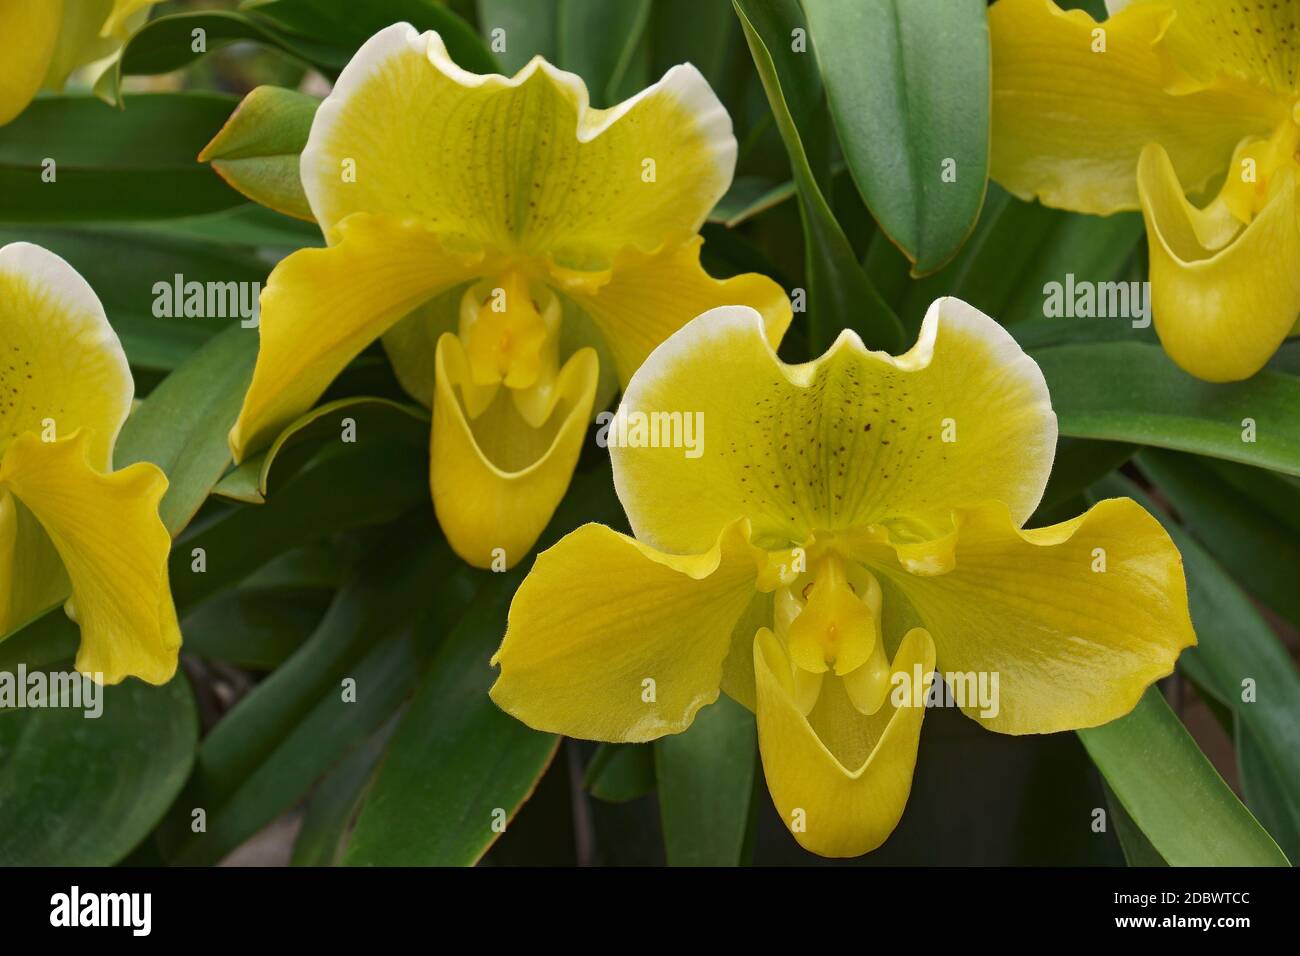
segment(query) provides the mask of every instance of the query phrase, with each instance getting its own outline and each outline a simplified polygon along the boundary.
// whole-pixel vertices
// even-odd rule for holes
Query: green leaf
[[[167,475],[170,483],[159,508],[164,522],[174,536],[185,527],[229,465],[231,458],[227,436],[237,417],[252,371],[258,346],[257,331],[235,325],[220,333],[167,377],[129,417],[120,434],[113,454],[116,469],[141,460],[156,463]]]
[[[1137,277],[1125,274],[1135,256],[1143,253],[1143,221],[1139,213],[1118,213],[1105,217],[1076,214],[1024,202],[1004,194],[1005,200],[988,233],[980,231],[970,240],[971,256],[964,248],[959,258],[959,294],[1009,326],[1047,317],[1051,283],[1061,286],[1063,296],[1071,280],[1075,288]],[[1126,314],[1112,317],[1056,319],[1059,324],[1094,323],[1115,327],[1106,329],[1125,335],[1139,334],[1135,319],[1139,306],[1135,301],[1124,310],[1121,298],[1119,311]],[[1148,330],[1144,334],[1154,342],[1154,334]]]
[[[990,60],[985,2],[978,0],[806,0],[803,4],[843,154],[859,191],[881,227],[915,264],[916,275],[935,271],[954,256],[972,230],[979,215],[987,182]]]
[[[272,86],[258,86],[245,97],[217,134],[198,155],[198,161],[211,163],[213,169],[235,189],[248,198],[277,212],[314,223],[314,217],[300,179],[300,154],[306,145],[320,100],[295,91]]]
[[[797,47],[795,37],[806,34],[806,19],[799,0],[745,0],[741,16],[736,16],[740,32],[753,59],[744,25],[747,21],[762,41],[774,70],[774,78],[814,179],[830,204],[830,187],[829,180],[833,140],[833,128],[822,82],[813,53],[804,46]],[[777,143],[787,155],[787,165],[794,171],[786,138],[781,131],[779,115],[775,116],[765,84],[760,84],[766,108],[749,76],[745,84],[749,88],[748,101],[762,117],[754,128],[777,126]]]
[[[291,474],[327,441],[339,441],[346,430],[351,430],[352,442],[361,450],[367,444],[394,440],[420,448],[427,446],[431,427],[428,411],[419,406],[373,397],[354,397],[330,402],[311,410],[285,428],[265,451],[246,461],[224,477],[214,490],[217,494],[247,503],[259,504],[265,501],[273,467],[285,457],[280,469]]]
[[[1224,384],[1205,383],[1179,370],[1157,345],[1132,342],[1102,342],[1027,349],[1044,373],[1063,435],[1178,449],[1300,475],[1300,378],[1266,368],[1247,382]],[[1246,440],[1246,420],[1255,423],[1254,441]]]
[[[288,659],[313,633],[329,603],[329,592],[319,589],[241,588],[222,592],[187,616],[181,621],[185,652],[210,660],[217,660],[248,670],[271,671]]]
[[[646,85],[644,71],[638,77],[634,70],[637,50],[642,41],[650,15],[650,0],[622,0],[616,4],[604,0],[558,0],[556,27],[556,45],[557,65],[582,76],[588,85],[593,106],[610,107]]]
[[[1294,782],[1285,780],[1266,749],[1259,744],[1245,721],[1237,720],[1235,724],[1236,749],[1242,789],[1246,802],[1291,860],[1300,859],[1300,804],[1295,795]]]
[[[444,578],[454,563],[453,556],[431,531],[412,535],[408,521],[386,533],[360,564],[358,574],[339,593],[314,634],[286,663],[274,671],[218,723],[200,745],[195,773],[169,819],[164,850],[168,860],[179,865],[206,865],[215,863],[300,799],[313,783],[387,721],[419,680],[433,627],[431,612],[438,602],[428,582]],[[194,833],[190,827],[191,811],[197,807],[206,810],[206,832]],[[344,681],[355,680],[355,701],[344,698]]]
[[[293,846],[291,864],[295,866],[333,866],[341,863],[350,829],[387,747],[398,720],[396,715],[363,744],[346,756],[317,786],[310,798]]]
[[[1225,783],[1168,706],[1158,689],[1152,686],[1128,715],[1099,727],[1078,731],[1086,749],[1125,811],[1164,859],[1174,866],[1287,866],[1287,858]]]
[[[446,5],[435,0],[368,0],[364,3],[340,3],[336,0],[245,0],[242,11],[271,20],[280,28],[294,35],[337,47],[339,52],[332,65],[341,68],[358,48],[374,34],[394,23],[408,22],[420,31],[435,30],[441,37],[453,60],[464,69],[478,73],[500,73],[500,65],[472,27]]]
[[[166,236],[126,227],[86,229],[31,227],[21,230],[0,230],[0,245],[17,240],[31,241],[63,257],[87,280],[98,296],[133,368],[168,372],[181,365],[219,332],[240,320],[238,316],[162,317],[154,316],[155,285],[162,281],[170,290],[178,274],[187,282],[219,282],[262,283],[270,267],[255,251],[183,236]]]
[[[371,442],[362,449],[347,445],[327,450],[322,456],[278,486],[264,506],[230,508],[210,520],[200,522],[178,540],[171,557],[170,575],[173,594],[179,608],[187,609],[265,566],[276,556],[331,535],[390,521],[413,509],[429,507],[428,453],[397,442]],[[193,571],[193,555],[201,549],[204,560],[203,573]]]
[[[814,354],[819,354],[829,346],[841,328],[853,328],[869,347],[896,352],[902,349],[902,327],[867,276],[825,199],[784,92],[782,81],[771,51],[778,41],[787,47],[788,32],[782,33],[776,26],[780,19],[771,15],[766,4],[747,0],[733,1],[789,158],[798,193],[805,238],[806,271],[808,275],[809,341]],[[761,15],[766,35],[755,24],[755,12]]]
[[[235,11],[209,11],[176,13],[150,20],[131,36],[110,67],[101,74],[94,86],[96,95],[112,105],[120,105],[123,78],[127,75],[159,75],[183,68],[207,54],[237,42],[250,41],[272,48],[303,64],[337,70],[347,61],[347,50],[303,36],[297,36],[277,28],[274,22],[257,16]],[[194,33],[197,29],[203,31],[204,42],[201,50],[195,50]]]
[[[1134,446],[1126,443],[1084,440],[1061,437],[1058,442],[1050,477],[1042,499],[1034,515],[1027,524],[1032,527],[1067,519],[1056,516],[1056,512],[1088,487],[1129,460],[1136,450]]]
[[[1103,784],[1108,809],[1115,833],[1120,843],[1127,865],[1131,867],[1161,867],[1169,865],[1146,837],[1137,825],[1124,809],[1112,791]]]
[[[47,610],[0,637],[0,672],[14,672],[19,665],[25,665],[29,670],[46,668],[66,663],[70,665],[74,658],[80,642],[80,633],[77,625],[68,618],[61,604]]]
[[[1264,798],[1268,804],[1281,803],[1289,807],[1285,817],[1264,818],[1265,824],[1279,819],[1275,838],[1296,830],[1300,805],[1300,726],[1294,717],[1300,710],[1300,677],[1289,655],[1252,603],[1216,561],[1184,528],[1167,517],[1134,483],[1113,475],[1096,486],[1095,494],[1131,496],[1160,519],[1181,552],[1188,584],[1190,610],[1199,645],[1183,652],[1179,667],[1216,701],[1226,707],[1235,717],[1239,737],[1248,736],[1253,750],[1242,763],[1250,762],[1255,773],[1256,793],[1264,787],[1281,793],[1280,799]],[[1256,694],[1249,702],[1243,700],[1246,679],[1252,682]],[[1140,460],[1145,470],[1150,465],[1145,452]],[[1284,848],[1293,853],[1300,849],[1292,843]]]
[[[0,129],[0,222],[21,223],[158,219],[211,212],[240,205],[246,200],[194,159],[237,102],[232,97],[204,92],[134,94],[126,98],[125,113],[88,96],[39,97],[17,119]]]
[[[651,43],[652,47],[651,76],[658,78],[676,64],[689,63],[695,66],[720,96],[726,96],[725,87],[736,72],[728,73],[728,67],[743,54],[741,32],[727,3],[700,3],[696,0],[657,0],[651,6]]]
[[[109,103],[119,104],[124,76],[165,74],[182,68],[208,54],[233,43],[253,42],[289,57],[292,61],[316,68],[330,77],[337,75],[364,42],[381,29],[393,23],[409,22],[419,30],[438,31],[456,63],[474,72],[497,72],[497,62],[468,24],[447,7],[432,0],[371,0],[344,8],[335,0],[253,0],[238,11],[183,12],[151,19],[130,38],[114,62],[97,80],[94,93]],[[194,49],[194,30],[204,31],[203,49]]]
[[[106,866],[122,860],[149,834],[182,787],[193,761],[199,728],[192,691],[182,673],[166,685],[157,688],[134,680],[101,689],[102,714],[94,719],[84,718],[82,709],[60,708],[35,709],[0,715],[0,801],[9,823],[0,830],[0,866]]]
[[[247,203],[233,209],[195,216],[127,224],[122,228],[136,230],[146,235],[202,239],[232,245],[260,247],[263,254],[275,259],[303,247],[324,245],[324,240],[317,225],[286,216],[257,205]]]
[[[961,298],[1008,326],[1045,317],[1048,301],[1046,287],[1053,282],[1064,285],[1070,275],[1078,283],[1099,283],[1117,280],[1143,235],[1142,217],[1134,212],[1105,217],[1074,214],[1017,199],[992,183],[977,226],[956,257],[941,270],[916,281],[905,283],[895,303],[904,323],[915,332],[932,300],[948,294]],[[1054,324],[1064,332],[1071,325],[1109,325],[1109,331],[1129,333],[1132,321],[1120,318],[1054,319]],[[882,233],[875,234],[867,258],[879,261],[891,254],[898,259],[897,274],[903,277],[907,265]]]
[[[493,30],[504,30],[505,50],[497,54],[503,70],[508,74],[516,73],[535,55],[541,55],[551,62],[556,62],[556,27],[558,0],[478,0],[477,9],[480,32],[484,39],[491,42]]]
[[[486,663],[500,642],[511,597],[522,575],[517,571],[484,585],[433,659],[429,675],[398,730],[355,827],[344,862],[349,865],[472,865],[484,854],[530,794],[554,756],[559,738],[529,729],[499,709],[486,694],[496,675]]]
[[[1300,479],[1264,470],[1211,459],[1203,459],[1200,464],[1214,473],[1215,477],[1239,496],[1249,500],[1273,519],[1300,537]]]
[[[651,744],[621,744],[601,743],[584,771],[583,787],[593,796],[605,802],[623,803],[651,793],[656,784],[654,750]]]
[[[794,181],[777,182],[758,176],[741,176],[735,178],[728,190],[709,214],[709,221],[719,223],[732,228],[797,195]]]
[[[735,866],[744,862],[751,802],[758,767],[757,730],[753,714],[723,693],[715,703],[701,710],[687,731],[658,739],[654,745],[660,807],[668,864],[674,866]]]
[[[1194,457],[1150,448],[1138,455],[1139,466],[1160,490],[1198,540],[1221,562],[1248,591],[1300,628],[1300,590],[1297,586],[1297,571],[1300,567],[1300,534],[1295,525],[1300,516],[1300,486],[1284,476],[1265,474],[1277,483],[1275,503],[1292,516],[1290,522],[1280,521],[1271,509],[1261,506],[1220,477],[1210,464]],[[1221,462],[1218,467],[1246,472],[1244,467]],[[1300,698],[1295,704],[1300,714]]]
[[[510,600],[528,568],[525,563],[505,574],[473,573],[481,584],[469,607],[439,649],[426,678],[399,727],[358,820],[345,859],[348,865],[472,865],[484,855],[531,793],[554,756],[559,738],[531,729],[499,709],[487,694],[497,674],[488,662],[504,635]],[[539,551],[586,520],[619,522],[621,515],[607,466],[578,475],[540,542]]]
[[[709,214],[707,222],[721,224],[731,229],[797,196],[797,190],[793,179],[779,182],[763,176],[737,176],[731,186]],[[830,172],[833,178],[845,170],[841,163],[833,163]]]

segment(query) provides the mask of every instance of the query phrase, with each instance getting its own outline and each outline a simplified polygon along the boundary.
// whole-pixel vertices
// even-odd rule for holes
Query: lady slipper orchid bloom
[[[75,70],[112,56],[147,18],[149,9],[162,0],[0,0],[0,121],[0,125],[10,122],[24,110],[41,88],[60,90]]]
[[[1045,733],[1099,725],[1126,714],[1152,682],[1171,671],[1181,649],[1194,644],[1180,555],[1158,521],[1130,499],[1109,499],[1064,524],[1022,531],[1045,489],[1058,434],[1041,370],[999,325],[959,299],[940,299],[927,312],[916,346],[900,357],[869,351],[847,330],[819,360],[791,367],[775,357],[756,312],[727,306],[695,319],[656,349],[633,378],[620,405],[629,441],[611,449],[615,484],[635,538],[589,523],[541,554],[513,599],[492,697],[502,708],[534,728],[590,739],[636,743],[683,731],[722,690],[756,714],[762,763],[773,801],[799,844],[824,856],[855,856],[878,847],[896,827],[907,800],[927,698],[939,699],[930,674],[951,675],[952,697],[967,715],[997,733]],[[633,429],[673,412],[703,415],[703,454],[693,457]],[[994,690],[992,696],[970,692],[972,682]]]
[[[111,684],[131,675],[154,684],[166,683],[176,670],[181,637],[169,587],[167,562],[172,540],[157,511],[168,480],[156,465],[141,462],[113,471],[112,458],[116,438],[132,406],[134,386],[124,353],[93,290],[73,268],[53,253],[28,243],[12,243],[0,251],[0,636],[62,600],[82,631],[76,669]]]
[[[1060,208],[1103,215],[1141,207],[1148,234],[1152,316],[1163,346],[1176,363],[1195,376],[1215,382],[1245,379],[1259,370],[1294,330],[1300,310],[1300,124],[1300,1],[1262,3],[1209,0],[1140,0],[1107,3],[1112,16],[1099,24],[1081,10],[1062,11],[1050,0],[999,0],[989,11],[992,52],[992,175],[1014,194]]]
[[[431,490],[437,516],[452,547],[474,566],[513,565],[532,547],[567,488],[589,423],[656,345],[694,316],[721,303],[744,303],[764,313],[771,342],[778,342],[792,318],[789,300],[772,280],[752,274],[716,281],[701,268],[699,227],[731,181],[737,151],[729,117],[702,76],[691,65],[675,66],[656,84],[609,110],[591,109],[583,81],[537,57],[512,78],[467,73],[452,62],[439,36],[400,23],[378,33],[359,50],[319,109],[301,160],[301,179],[328,248],[298,251],[276,266],[262,295],[260,356],[230,444],[238,461],[269,442],[316,401],[334,377],[380,335],[401,384],[414,398],[432,407]]]

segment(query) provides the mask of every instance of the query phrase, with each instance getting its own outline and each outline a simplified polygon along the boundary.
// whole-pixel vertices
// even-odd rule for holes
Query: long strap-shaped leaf
[[[1223,554],[1223,540],[1212,540],[1214,556],[1183,527],[1167,517],[1132,483],[1113,475],[1097,486],[1106,493],[1133,497],[1160,518],[1182,553],[1189,586],[1189,605],[1200,643],[1182,655],[1178,666],[1207,694],[1232,714],[1236,728],[1237,756],[1244,793],[1252,809],[1293,860],[1300,851],[1300,758],[1300,675],[1286,650],[1251,601],[1215,558]],[[1143,451],[1138,463],[1194,530],[1207,513],[1204,503],[1190,496],[1189,480],[1208,475],[1191,457]],[[1269,581],[1264,566],[1278,564],[1283,575],[1290,572],[1293,587],[1296,565],[1289,555],[1271,550],[1267,541],[1255,540],[1254,563],[1240,565],[1251,572],[1243,582]],[[1219,507],[1226,512],[1249,506],[1249,501],[1223,501]],[[1201,487],[1212,492],[1211,481]]]
[[[681,734],[664,737],[654,743],[661,813],[668,864],[676,866],[734,866],[743,862],[758,761],[756,722],[752,713],[724,694],[713,704],[699,712],[690,728]]]
[[[957,252],[974,227],[982,205],[987,180],[990,95],[988,30],[984,0],[804,0],[803,4],[842,149],[857,188],[884,231],[915,264],[913,273],[921,275],[937,270]]]
[[[843,327],[856,330],[870,348],[900,351],[902,346],[902,326],[866,275],[821,190],[787,100],[771,49],[779,34],[774,25],[791,18],[782,16],[781,6],[798,7],[792,0],[733,0],[780,133],[785,144],[799,196],[806,246],[806,268],[809,286],[809,342],[815,355],[827,348]],[[813,69],[811,54],[803,54],[807,64],[804,69]],[[760,30],[760,24],[767,25],[767,37]]]
[[[1287,858],[1213,768],[1156,688],[1150,688],[1131,713],[1104,726],[1078,731],[1086,749],[1124,809],[1162,857],[1172,865],[1223,866],[1286,866]]]
[[[361,813],[343,862],[350,865],[472,865],[482,858],[507,827],[554,758],[559,737],[533,730],[499,709],[487,694],[497,674],[488,662],[505,631],[510,602],[527,569],[526,563],[505,574],[486,574],[469,607],[445,639],[429,667],[428,675],[398,728]],[[540,542],[543,548],[586,520],[620,521],[608,470],[600,467],[577,478]]]

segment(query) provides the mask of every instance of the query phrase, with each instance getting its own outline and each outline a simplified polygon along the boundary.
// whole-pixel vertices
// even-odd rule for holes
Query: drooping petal
[[[432,230],[472,244],[528,255],[549,254],[562,265],[586,269],[607,267],[614,252],[628,244],[650,250],[671,239],[682,241],[694,234],[730,183],[737,150],[728,115],[698,71],[690,65],[674,67],[656,84],[610,110],[591,110],[582,80],[537,58],[512,79],[471,74],[454,65],[437,33],[418,34],[409,24],[395,24],[372,37],[356,54],[317,113],[302,161],[302,179],[314,214],[329,236],[341,218],[358,211],[419,219]],[[348,169],[355,171],[355,182],[343,179]]]
[[[772,548],[805,542],[815,532],[837,532],[876,523],[908,522],[907,531],[923,535],[949,522],[952,506],[992,499],[1006,501],[1021,523],[1032,513],[1042,494],[1055,451],[1056,422],[1042,374],[1003,328],[967,304],[947,297],[931,305],[914,348],[898,357],[866,350],[855,334],[846,331],[818,361],[787,367],[774,354],[759,315],[746,308],[720,308],[695,319],[654,351],[629,384],[610,435],[615,484],[637,538],[661,549],[686,553],[702,550],[728,522],[742,516],[752,519],[757,542]],[[682,447],[688,436],[696,447]]]
[[[1208,245],[1203,214],[1188,203],[1167,153],[1157,144],[1144,149],[1139,166],[1139,185],[1148,237],[1153,320],[1165,350],[1182,368],[1201,378],[1217,382],[1242,380],[1254,374],[1269,360],[1292,329],[1300,312],[1300,200],[1296,180],[1300,168],[1289,162],[1275,173],[1268,200],[1258,215],[1225,245]]]
[[[531,426],[519,413],[509,389],[501,388],[488,408],[471,421],[457,391],[470,381],[470,369],[462,343],[455,335],[445,334],[438,344],[431,450],[431,489],[437,517],[451,547],[467,562],[482,569],[492,567],[498,554],[509,568],[525,556],[545,528],[568,487],[590,421],[599,369],[595,353],[587,348],[574,355],[561,370],[549,400],[551,410],[540,428]]]
[[[55,50],[63,15],[63,2],[33,2],[29,0],[0,0],[0,75],[0,125],[8,123],[24,110],[41,87]]]
[[[807,850],[829,857],[853,857],[876,849],[890,836],[900,819],[908,798],[925,709],[922,697],[903,696],[901,704],[890,698],[877,714],[865,718],[853,709],[837,679],[827,679],[814,712],[806,718],[797,705],[790,661],[775,635],[763,628],[758,633],[753,650],[757,700],[757,723],[764,773],[774,804],[796,840]],[[904,638],[893,661],[893,677],[911,683],[919,676],[923,681],[935,667],[935,646],[923,629],[913,629]]]
[[[959,510],[954,517],[956,528],[955,567],[946,573],[928,576],[908,575],[899,565],[878,564],[874,567],[891,585],[884,602],[904,596],[935,641],[940,671],[997,675],[995,702],[990,708],[967,697],[962,710],[989,729],[1009,734],[1044,733],[1096,726],[1128,713],[1151,682],[1170,673],[1181,650],[1195,644],[1180,554],[1157,520],[1130,499],[1109,499],[1069,522],[1029,531],[1019,530],[999,503]]]
[[[84,428],[92,465],[101,471],[110,468],[113,443],[131,407],[134,388],[126,357],[94,291],[65,260],[38,246],[19,241],[0,248],[0,397],[0,453],[18,435],[32,431],[49,440],[66,437]]]
[[[749,273],[722,280],[711,278],[698,262],[703,239],[697,238],[648,254],[632,248],[618,254],[605,282],[592,282],[588,275],[560,285],[592,318],[612,351],[621,382],[625,385],[655,347],[688,321],[718,306],[745,305],[762,314],[768,340],[774,349],[778,346],[793,317],[790,303],[781,287],[765,276]]]
[[[641,742],[686,730],[700,708],[716,700],[733,626],[753,598],[757,564],[744,521],[728,527],[705,553],[686,556],[665,555],[599,524],[584,525],[541,554],[513,599],[506,636],[493,660],[502,670],[490,694],[500,707],[536,729],[594,740]]]
[[[282,428],[311,407],[341,370],[368,345],[424,301],[470,277],[484,263],[481,255],[456,253],[418,223],[390,221],[359,213],[337,227],[335,244],[323,249],[301,249],[275,266],[261,295],[259,352],[253,377],[238,419],[229,438],[237,462],[273,440]]]
[[[85,431],[63,440],[47,443],[28,433],[12,441],[0,462],[0,486],[9,490],[30,510],[50,537],[66,569],[82,640],[75,664],[79,671],[99,675],[110,685],[132,675],[153,684],[165,683],[175,673],[181,637],[169,588],[167,562],[172,541],[157,512],[168,480],[155,465],[141,462],[111,474],[100,473],[90,461],[90,439]]]
[[[60,558],[48,536],[28,509],[10,493],[0,488],[0,637],[10,632],[41,612],[65,600],[69,593],[69,583]]]
[[[1168,148],[1181,181],[1196,193],[1225,168],[1237,143],[1249,135],[1266,135],[1289,118],[1290,108],[1245,82],[1226,79],[1198,91],[1175,95],[1165,91],[1174,66],[1158,44],[1175,15],[1171,5],[1133,3],[1099,25],[1083,10],[1062,11],[1050,0],[999,0],[989,10],[992,69],[991,175],[1012,193],[1027,199],[1035,197],[1052,206],[1101,215],[1138,207],[1135,171],[1140,151],[1155,141]]]

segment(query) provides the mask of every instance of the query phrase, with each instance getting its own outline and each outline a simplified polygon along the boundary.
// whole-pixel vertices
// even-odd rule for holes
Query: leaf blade
[[[233,98],[209,92],[137,93],[127,97],[125,113],[89,96],[68,95],[38,98],[15,120],[0,130],[0,223],[111,221],[159,219],[220,211],[244,204],[245,199],[193,159],[236,104]]]
[[[1102,726],[1076,732],[1124,810],[1170,865],[1231,866],[1287,866],[1285,855],[1223,781],[1168,706],[1158,689],[1150,687],[1130,714]]]
[[[840,143],[856,186],[881,227],[914,263],[914,275],[936,271],[955,255],[975,226],[984,198],[988,172],[989,84],[990,59],[985,4],[980,0],[807,0],[803,3]]]
[[[668,863],[673,866],[737,866],[744,860],[753,791],[758,770],[757,730],[753,714],[724,694],[712,705],[701,710],[687,731],[655,741],[654,747],[662,823]]]
[[[809,339],[814,355],[826,350],[841,327],[857,331],[869,347],[896,352],[902,349],[902,326],[862,268],[824,196],[788,103],[768,40],[754,24],[752,14],[757,5],[748,0],[732,0],[787,151],[800,200],[801,218],[804,226],[809,293]]]

